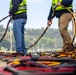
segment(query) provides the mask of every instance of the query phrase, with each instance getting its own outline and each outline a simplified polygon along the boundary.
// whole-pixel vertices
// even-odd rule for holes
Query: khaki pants
[[[68,30],[68,26],[72,18],[72,15],[69,13],[64,13],[59,19],[59,25],[58,23],[60,33],[63,41],[63,47],[67,42],[68,44],[71,40],[71,38],[69,34],[67,28]]]

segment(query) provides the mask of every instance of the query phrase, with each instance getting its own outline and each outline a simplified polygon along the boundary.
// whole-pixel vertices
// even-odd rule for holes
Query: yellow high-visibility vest
[[[58,6],[56,7],[56,5],[58,2],[62,2],[62,0],[52,0],[52,7],[54,11],[54,8],[55,8],[55,10],[59,11],[59,10],[65,10],[65,8],[63,6]],[[72,4],[67,8],[72,9]],[[56,7],[56,8],[55,7]]]
[[[18,11],[13,14],[19,14],[23,12],[27,12],[27,4],[26,0],[24,0],[19,4]],[[10,2],[10,10],[11,10],[13,6],[12,1],[12,0]]]

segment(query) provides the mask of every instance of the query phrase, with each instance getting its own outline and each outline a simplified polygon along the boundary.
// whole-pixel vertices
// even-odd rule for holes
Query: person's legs
[[[13,20],[13,31],[15,39],[15,43],[16,49],[17,52],[24,53],[24,48],[26,50],[25,46],[24,37],[24,25],[26,24],[26,20],[24,19],[16,19],[18,20]]]
[[[27,21],[28,20],[23,19],[25,20],[22,20],[22,47],[23,53],[27,54],[27,51],[25,43],[24,32],[24,27]]]
[[[68,47],[69,44],[71,40],[70,34],[68,32],[68,26],[72,18],[72,15],[70,13],[66,13],[62,15],[59,19],[59,29],[63,42],[63,48],[64,50],[67,46]],[[68,50],[72,50],[73,48],[73,44],[70,45],[71,48]]]

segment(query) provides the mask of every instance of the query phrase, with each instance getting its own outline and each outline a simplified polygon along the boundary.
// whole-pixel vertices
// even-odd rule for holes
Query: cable
[[[11,15],[7,15],[7,16],[1,19],[0,22],[9,17]]]
[[[7,24],[6,29],[1,39],[0,38],[0,42],[3,40],[7,32],[9,24],[10,24],[12,18],[10,18]]]

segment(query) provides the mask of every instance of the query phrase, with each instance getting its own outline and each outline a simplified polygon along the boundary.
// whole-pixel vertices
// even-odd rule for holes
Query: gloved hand
[[[48,27],[51,26],[52,22],[52,19],[51,19],[47,21],[47,25]]]

